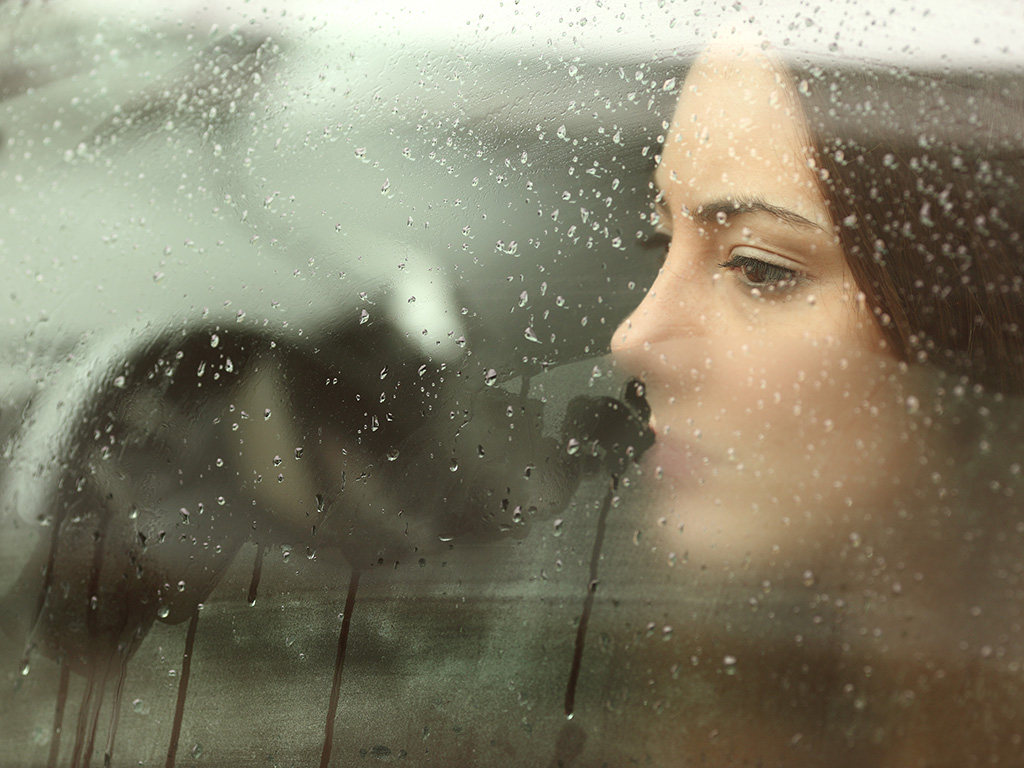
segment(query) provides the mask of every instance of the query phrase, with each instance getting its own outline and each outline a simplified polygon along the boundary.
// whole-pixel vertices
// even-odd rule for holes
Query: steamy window
[[[533,2],[201,5],[0,0],[0,259],[5,273],[0,352],[0,764],[41,766],[450,764],[475,765],[915,766],[1013,764],[1024,751],[1024,507],[1024,208],[1024,22],[1010,7],[913,6],[644,2],[557,7]]]

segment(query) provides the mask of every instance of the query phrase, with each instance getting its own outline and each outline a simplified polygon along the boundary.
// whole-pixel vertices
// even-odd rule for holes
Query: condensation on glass
[[[558,9],[518,3],[342,8],[306,3],[230,8],[0,1],[0,256],[6,276],[0,345],[0,765],[508,765],[1015,766],[1024,753],[1022,418],[1024,383],[1024,108],[1020,19],[1006,9],[820,9],[660,2]]]

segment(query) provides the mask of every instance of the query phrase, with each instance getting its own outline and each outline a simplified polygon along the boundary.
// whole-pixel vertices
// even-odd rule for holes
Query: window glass
[[[1024,380],[1024,125],[1022,19],[1014,4],[912,6],[631,2],[562,7],[529,3],[194,5],[0,1],[0,255],[7,296],[0,313],[0,763],[15,765],[343,765],[373,761],[464,765],[1012,765],[1024,750],[1021,459]]]

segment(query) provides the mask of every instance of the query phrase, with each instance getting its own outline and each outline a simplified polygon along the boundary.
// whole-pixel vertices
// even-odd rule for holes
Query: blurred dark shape
[[[650,409],[642,395],[637,393],[637,383],[629,382],[623,400],[608,397],[578,396],[571,401],[567,409],[563,425],[567,445],[575,441],[583,470],[587,474],[620,475],[629,461],[636,461],[654,442],[654,435],[647,423],[650,416]]]
[[[249,598],[256,600],[262,554],[269,547],[285,545],[310,557],[337,558],[354,570],[396,565],[406,557],[450,547],[455,539],[524,536],[534,520],[550,518],[566,508],[584,474],[618,473],[653,441],[644,419],[619,399],[581,395],[570,402],[558,433],[545,420],[542,402],[497,386],[471,385],[484,377],[425,360],[403,346],[400,334],[371,327],[337,332],[318,348],[300,347],[238,329],[202,328],[164,334],[110,367],[95,392],[68,415],[69,438],[57,482],[38,489],[53,534],[36,548],[16,585],[0,602],[5,625],[34,648],[84,674],[117,657],[126,662],[155,620],[175,624],[189,620],[215,587],[243,543],[255,541],[259,547]]]

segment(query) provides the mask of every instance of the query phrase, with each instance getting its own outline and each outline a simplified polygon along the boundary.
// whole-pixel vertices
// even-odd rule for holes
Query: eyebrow
[[[795,226],[803,228],[825,231],[819,224],[790,209],[774,205],[758,197],[751,198],[714,200],[703,204],[688,213],[697,221],[704,224],[714,224],[719,223],[720,214],[724,214],[728,218],[749,214],[766,213]]]
[[[797,227],[827,232],[820,224],[790,209],[774,205],[757,196],[747,198],[731,199],[725,198],[710,201],[699,206],[695,210],[685,209],[685,213],[693,218],[696,222],[707,225],[719,224],[719,214],[724,214],[727,218],[750,214],[764,213]],[[656,204],[664,208],[664,190],[652,175]]]

